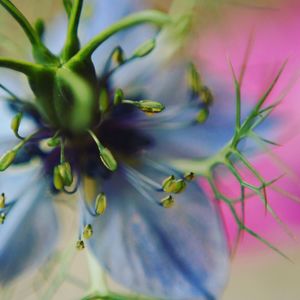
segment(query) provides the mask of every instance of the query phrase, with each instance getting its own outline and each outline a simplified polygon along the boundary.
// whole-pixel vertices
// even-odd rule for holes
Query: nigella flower
[[[57,194],[75,194],[79,197],[81,222],[78,240],[75,244],[79,250],[86,248],[92,253],[95,259],[116,282],[139,294],[165,299],[215,299],[219,297],[226,281],[228,270],[228,255],[227,244],[217,208],[205,195],[195,181],[194,172],[184,172],[171,161],[199,157],[207,152],[209,141],[201,139],[201,124],[206,120],[212,100],[211,92],[202,82],[193,64],[189,68],[187,85],[185,78],[185,68],[180,64],[172,69],[162,69],[161,60],[163,48],[156,44],[155,36],[140,45],[135,45],[146,31],[129,31],[121,36],[120,31],[146,22],[161,28],[171,20],[163,13],[152,11],[144,11],[125,17],[108,27],[80,47],[77,31],[83,1],[64,1],[69,20],[66,40],[60,55],[55,55],[42,43],[43,23],[39,22],[34,29],[9,0],[1,0],[0,4],[20,23],[32,45],[35,63],[0,58],[0,66],[25,74],[35,98],[31,101],[19,97],[2,85],[6,93],[5,106],[2,110],[3,122],[11,115],[11,128],[19,142],[10,148],[10,141],[6,143],[7,133],[2,139],[3,154],[0,160],[2,194],[0,201],[1,212],[0,281],[3,286],[16,278],[26,270],[41,265],[54,249],[58,234],[58,222],[53,206]],[[97,22],[110,22],[109,17],[119,19],[131,6],[125,1],[102,1],[103,9]],[[104,47],[93,64],[91,56],[102,43]],[[33,130],[28,135],[21,134],[22,128]],[[148,36],[153,30],[147,29]]]

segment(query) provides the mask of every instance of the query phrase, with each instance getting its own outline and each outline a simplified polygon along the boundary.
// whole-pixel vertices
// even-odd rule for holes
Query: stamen
[[[124,63],[125,59],[125,57],[123,49],[119,46],[117,47],[113,50],[113,51],[111,55],[111,58],[114,63],[118,65],[122,65]]]
[[[146,113],[153,114],[162,112],[165,108],[165,107],[162,103],[150,100],[142,100],[138,101],[128,100],[123,100],[122,103],[125,104],[130,104],[135,106],[142,111]]]
[[[169,195],[161,199],[160,204],[162,206],[165,208],[170,208],[174,206],[175,202],[175,201],[172,195]]]
[[[141,173],[136,170],[128,165],[126,167],[127,174],[128,173],[134,178],[137,180],[138,179],[142,185],[148,189],[150,188],[155,190],[156,191],[161,192],[162,190],[162,188],[160,184],[159,184],[155,181]]]
[[[186,184],[184,180],[182,179],[178,179],[177,181],[173,175],[163,181],[162,186],[163,190],[167,193],[175,193],[175,194],[183,192],[186,188]]]
[[[101,113],[104,113],[108,111],[110,102],[109,100],[109,96],[106,88],[102,88],[104,89],[101,89],[99,97],[99,109]]]
[[[85,248],[85,244],[83,240],[79,239],[76,243],[76,248],[80,251],[84,250]]]
[[[209,106],[213,104],[214,99],[213,95],[210,89],[206,86],[202,86],[199,92],[199,96],[203,103]]]
[[[190,89],[192,93],[192,95],[194,95],[198,94],[199,91],[201,86],[202,86],[202,81],[199,73],[197,70],[196,66],[192,63],[191,62],[188,66],[187,73],[187,84]]]
[[[100,193],[96,198],[95,203],[95,211],[96,215],[100,215],[104,214],[105,211],[107,206],[107,198],[105,194],[104,193]]]
[[[152,52],[156,46],[156,40],[154,39],[150,39],[138,47],[134,52],[132,56],[132,58],[141,58],[146,56]]]
[[[0,196],[0,209],[1,209],[5,208],[6,202],[6,198],[4,193],[3,192]]]
[[[83,237],[86,239],[90,239],[92,237],[93,233],[93,229],[91,224],[89,224],[85,226],[83,232]]]
[[[69,162],[64,162],[54,167],[53,183],[55,188],[58,190],[63,190],[66,185],[68,187],[71,186],[73,182],[73,178],[71,166]]]
[[[61,142],[61,138],[59,137],[60,131],[57,131],[53,137],[49,139],[48,138],[47,145],[50,147],[55,147],[59,146]]]
[[[188,181],[192,181],[195,177],[195,174],[192,172],[188,172],[184,174],[184,179]]]
[[[17,151],[15,150],[10,150],[1,156],[0,161],[0,171],[5,171],[14,161],[16,157],[17,153]]]
[[[3,154],[0,158],[0,171],[5,171],[14,161],[16,157],[19,150],[29,141],[40,131],[38,131],[34,133],[25,138],[11,150],[10,150]]]
[[[4,224],[6,218],[6,214],[2,212],[0,215],[0,224]]]
[[[19,134],[19,129],[21,121],[23,117],[23,115],[20,111],[20,113],[16,114],[13,118],[11,122],[11,129],[12,129],[14,133],[17,138],[23,139]]]
[[[115,159],[109,149],[104,147],[100,142],[96,135],[90,130],[88,130],[88,132],[95,142],[98,148],[100,154],[100,158],[102,162],[107,169],[111,171],[115,171],[117,168],[117,163]]]
[[[200,124],[201,124],[205,123],[208,118],[209,114],[209,111],[207,107],[205,106],[200,109],[196,118],[196,121]]]
[[[115,92],[114,97],[114,105],[116,106],[120,104],[121,104],[124,99],[124,93],[122,89],[118,88]]]

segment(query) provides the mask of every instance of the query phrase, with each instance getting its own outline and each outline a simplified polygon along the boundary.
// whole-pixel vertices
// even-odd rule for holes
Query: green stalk
[[[37,74],[40,71],[42,71],[46,69],[44,66],[37,64],[19,60],[12,59],[8,58],[0,57],[0,69],[1,67],[17,71],[18,72],[22,73],[30,77]]]
[[[62,57],[64,61],[66,61],[70,58],[79,50],[79,46],[78,29],[83,2],[83,0],[75,0],[70,13],[69,20],[67,36],[65,46],[64,48]]]
[[[165,14],[157,11],[151,10],[147,10],[149,11],[145,11],[133,14],[115,23],[108,28],[103,31],[89,42],[75,55],[65,64],[69,67],[71,67],[77,64],[90,58],[96,49],[105,41],[110,37],[120,31],[132,27],[136,26],[140,24],[147,23],[156,24],[154,25],[162,26],[169,22],[170,22],[170,18]]]

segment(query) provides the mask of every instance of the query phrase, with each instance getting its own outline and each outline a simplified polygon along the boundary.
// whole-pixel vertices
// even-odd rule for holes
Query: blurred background
[[[280,121],[276,126],[272,134],[281,147],[265,149],[267,154],[256,156],[252,161],[267,178],[274,178],[282,174],[286,176],[276,184],[276,188],[268,191],[269,200],[284,224],[288,227],[295,237],[291,238],[271,216],[265,214],[263,206],[254,198],[247,203],[247,225],[265,237],[291,258],[292,263],[283,258],[253,238],[246,235],[242,238],[239,248],[232,261],[232,272],[223,300],[296,300],[300,299],[300,208],[299,203],[300,187],[300,130],[299,105],[300,85],[299,79],[300,69],[300,8],[299,1],[215,1],[199,1],[199,6],[195,13],[194,21],[188,45],[185,50],[196,60],[206,78],[216,78],[229,88],[233,89],[232,78],[228,65],[229,57],[237,72],[243,71],[245,54],[249,52],[243,88],[245,99],[249,105],[255,101],[270,81],[284,60],[289,59],[287,67],[278,86],[272,95],[272,100],[276,100],[283,95],[284,101],[275,113]],[[0,8],[0,54],[19,58],[28,56],[30,52],[29,44],[17,24]],[[14,0],[13,1],[32,22],[41,17],[48,22],[54,21],[56,15],[62,11],[61,0]],[[76,299],[80,282],[69,284],[61,289],[54,299]],[[224,217],[230,241],[234,241],[236,231],[235,224],[224,208]],[[170,1],[148,0],[149,4],[163,10],[168,10]],[[74,267],[75,273],[79,270],[84,274],[83,262],[84,258],[80,256]],[[226,186],[234,190],[234,184],[229,181]]]

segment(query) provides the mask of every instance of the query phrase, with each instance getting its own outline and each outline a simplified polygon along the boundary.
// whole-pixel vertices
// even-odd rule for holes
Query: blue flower
[[[7,122],[15,115],[12,127],[21,141],[16,147],[9,141],[3,144],[3,155],[0,161],[1,172],[0,188],[3,192],[1,216],[3,223],[0,227],[0,283],[5,284],[13,280],[25,271],[41,266],[54,250],[58,235],[58,224],[53,204],[55,195],[60,192],[79,194],[81,209],[80,239],[76,242],[79,249],[88,248],[98,262],[114,280],[134,292],[163,299],[217,299],[222,292],[228,276],[228,250],[222,222],[217,207],[203,192],[193,178],[193,173],[184,173],[173,166],[172,161],[176,159],[202,157],[212,154],[229,135],[232,124],[218,111],[212,111],[209,121],[204,125],[197,122],[200,112],[207,114],[210,104],[200,92],[210,92],[203,86],[194,88],[186,84],[186,62],[176,62],[172,67],[164,65],[162,41],[154,51],[156,31],[144,25],[128,31],[118,33],[100,47],[93,58],[94,65],[89,59],[68,70],[67,62],[78,54],[78,49],[65,47],[61,61],[57,62],[57,56],[43,49],[36,56],[37,65],[45,64],[49,69],[61,63],[54,75],[41,73],[38,77],[26,70],[32,90],[37,100],[28,102],[10,93],[2,109],[3,120]],[[138,9],[139,1],[102,0],[96,3],[95,10],[99,11],[91,21],[82,22],[82,41],[87,41],[114,22]],[[92,199],[85,184],[86,179],[93,182],[95,189]],[[220,137],[220,131],[214,131],[215,120],[224,120]],[[6,130],[9,125],[3,125],[1,140],[10,139]],[[135,52],[132,64],[127,65],[126,56]],[[192,75],[197,76],[196,71],[192,68]],[[20,137],[19,126],[24,129]],[[152,38],[139,47],[148,37]]]

